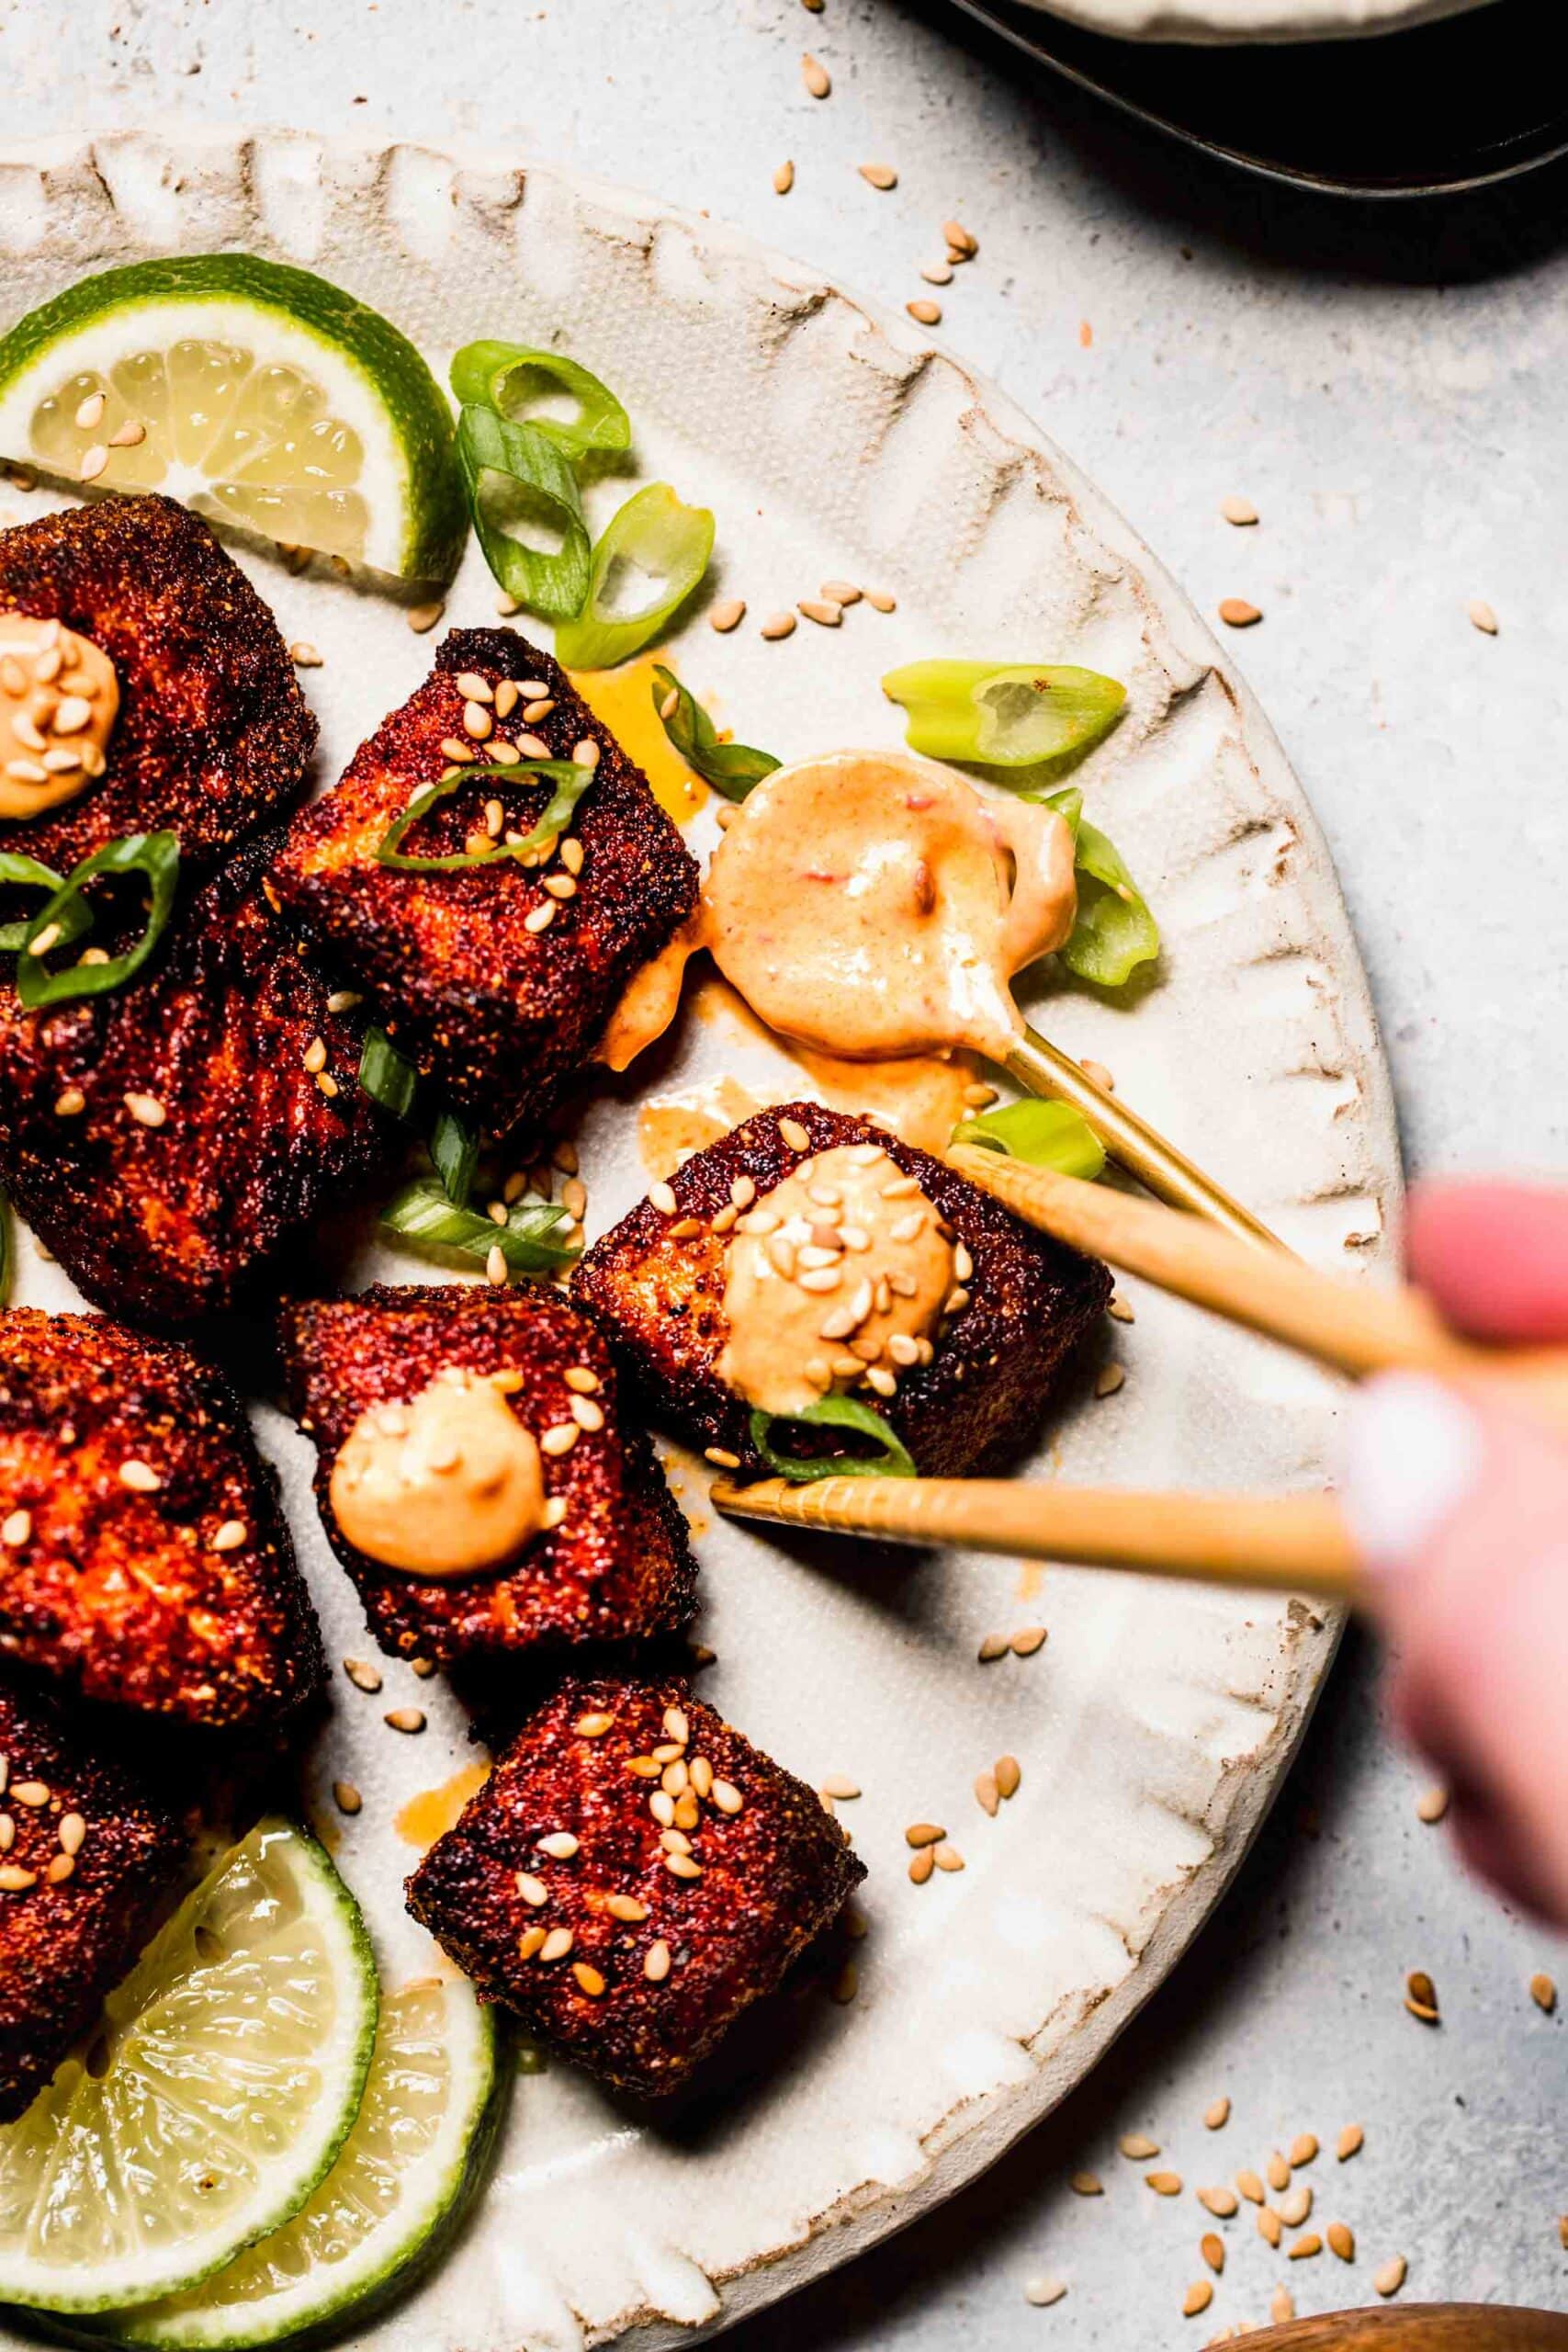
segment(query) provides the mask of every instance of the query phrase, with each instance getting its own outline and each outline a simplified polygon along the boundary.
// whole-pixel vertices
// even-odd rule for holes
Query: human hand
[[[1364,1559],[1372,1607],[1395,1650],[1391,1697],[1396,1722],[1450,1783],[1454,1834],[1469,1863],[1506,1894],[1558,1923],[1568,1924],[1568,1440],[1518,1407],[1414,1374],[1388,1374],[1359,1396],[1347,1432],[1342,1499]],[[1485,1341],[1529,1346],[1568,1342],[1568,1188],[1495,1182],[1442,1182],[1419,1187],[1411,1203],[1409,1272],[1456,1329]]]

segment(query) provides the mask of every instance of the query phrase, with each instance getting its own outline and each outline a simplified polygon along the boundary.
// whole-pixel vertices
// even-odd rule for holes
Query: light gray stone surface
[[[1340,208],[1281,196],[1134,137],[927,1],[829,0],[820,17],[782,0],[0,0],[0,119],[15,132],[189,119],[471,138],[602,174],[728,218],[882,300],[908,300],[953,213],[981,239],[981,257],[943,291],[942,337],[1024,403],[1117,501],[1204,607],[1239,594],[1267,615],[1237,647],[1329,833],[1373,978],[1415,1168],[1564,1161],[1564,743],[1568,739],[1562,375],[1568,350],[1563,174],[1432,211]],[[749,2352],[796,2343],[930,2352],[955,2337],[999,2352],[1057,2340],[1111,2352],[1197,2342],[1231,2320],[1261,2318],[1282,2278],[1304,2312],[1371,2301],[1371,2272],[1395,2251],[1410,2259],[1410,2295],[1515,2300],[1566,2309],[1563,2025],[1531,2006],[1528,1975],[1568,1960],[1466,1883],[1413,1805],[1422,1777],[1379,1728],[1374,1658],[1352,1638],[1274,1820],[1222,1914],[1108,2065],[1063,2113],[939,2216],[747,2328]],[[1203,2218],[1190,2198],[1156,2199],[1114,2147],[1120,2132],[1148,2131],[1190,2184],[1225,2177],[1306,2129],[1330,2142],[1348,2120],[1366,2124],[1366,2153],[1344,2167],[1320,2157],[1313,2225],[1344,2217],[1358,2233],[1356,2267],[1271,2256],[1242,2211],[1211,2312],[1180,2320]],[[1403,1975],[1415,1965],[1437,1978],[1445,2022],[1429,2032],[1403,2013]],[[798,62],[809,47],[832,71],[831,98],[806,96]],[[1024,2302],[1024,2280],[1055,2272],[1070,2291],[1049,2311]],[[1259,527],[1230,529],[1216,510],[1230,491],[1257,502]],[[875,195],[854,173],[867,160],[897,166],[897,190]],[[1103,2174],[1103,2199],[1075,2198],[1066,2177],[1083,2165]],[[1484,638],[1465,618],[1473,595],[1495,606],[1502,633]],[[1231,2125],[1210,2136],[1201,2112],[1222,2091],[1235,2102]],[[792,157],[795,191],[776,198],[771,173]]]

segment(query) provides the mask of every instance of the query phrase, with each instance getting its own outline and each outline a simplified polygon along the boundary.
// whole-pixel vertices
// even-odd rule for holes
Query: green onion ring
[[[17,967],[17,992],[22,1003],[30,1009],[111,992],[135,976],[148,961],[163,934],[174,905],[181,865],[178,836],[171,831],[132,835],[110,842],[78,865],[27,927]],[[75,964],[51,973],[41,956],[33,952],[37,940],[59,925],[58,945],[81,935],[92,918],[81,893],[95,877],[142,873],[152,884],[146,927],[132,948],[98,965]]]
[[[622,454],[631,447],[631,426],[626,409],[603,381],[565,355],[498,340],[479,340],[461,347],[451,362],[450,383],[460,405],[487,407],[510,423],[524,424],[552,441],[573,464],[591,453]],[[522,415],[517,408],[531,388],[526,381],[532,375],[565,391],[579,403],[576,417],[562,421],[545,414]]]
[[[578,804],[594,778],[597,769],[565,761],[523,761],[510,766],[469,765],[454,767],[435,783],[422,789],[383,836],[374,854],[381,865],[405,872],[446,872],[479,867],[503,860],[522,861],[547,850],[566,829]],[[410,827],[460,786],[488,776],[514,781],[535,779],[554,783],[555,794],[529,833],[519,843],[492,842],[483,850],[424,856],[401,853],[400,845]]]
[[[829,1395],[797,1414],[778,1417],[759,1409],[750,1416],[750,1442],[773,1473],[791,1483],[807,1483],[836,1476],[911,1477],[918,1474],[913,1459],[884,1418],[848,1395]],[[775,1453],[770,1441],[773,1429],[797,1424],[844,1428],[876,1440],[885,1451],[877,1457],[833,1456],[805,1459]]]

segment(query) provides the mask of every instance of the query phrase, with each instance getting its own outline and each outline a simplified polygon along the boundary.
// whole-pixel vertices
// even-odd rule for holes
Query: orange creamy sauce
[[[502,1566],[517,1555],[541,1529],[546,1499],[538,1445],[491,1382],[455,1367],[446,1367],[408,1403],[379,1406],[360,1416],[335,1459],[330,1483],[332,1508],[347,1543],[383,1565],[428,1577],[460,1576]]]
[[[487,1761],[467,1764],[444,1783],[419,1792],[406,1803],[395,1816],[394,1826],[399,1837],[421,1852],[427,1850],[439,1838],[454,1827],[467,1804],[484,1784],[491,1768]]]

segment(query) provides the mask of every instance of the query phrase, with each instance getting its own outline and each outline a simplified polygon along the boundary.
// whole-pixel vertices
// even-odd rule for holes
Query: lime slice
[[[373,2061],[358,2118],[331,2172],[292,2220],[194,2290],[103,2322],[103,2334],[132,2346],[233,2351],[276,2343],[378,2301],[439,2248],[481,2170],[499,2111],[494,2026],[463,1980],[425,1977],[383,1997]]]
[[[323,551],[396,577],[444,582],[456,568],[468,522],[454,460],[451,409],[414,346],[377,312],[310,273],[242,254],[221,254],[143,262],[85,278],[23,318],[0,343],[0,457],[31,463],[60,481],[125,492],[161,491],[247,536]]]
[[[68,2060],[22,2118],[0,2131],[0,2300],[57,2311],[88,2312],[135,2305],[196,2284],[298,2211],[332,2164],[357,2114],[374,2042],[378,2002],[374,1962],[357,1907],[321,1849],[303,1832],[275,1819],[263,1823],[221,1860],[164,1928],[107,2005],[102,2028],[86,2052]]]

